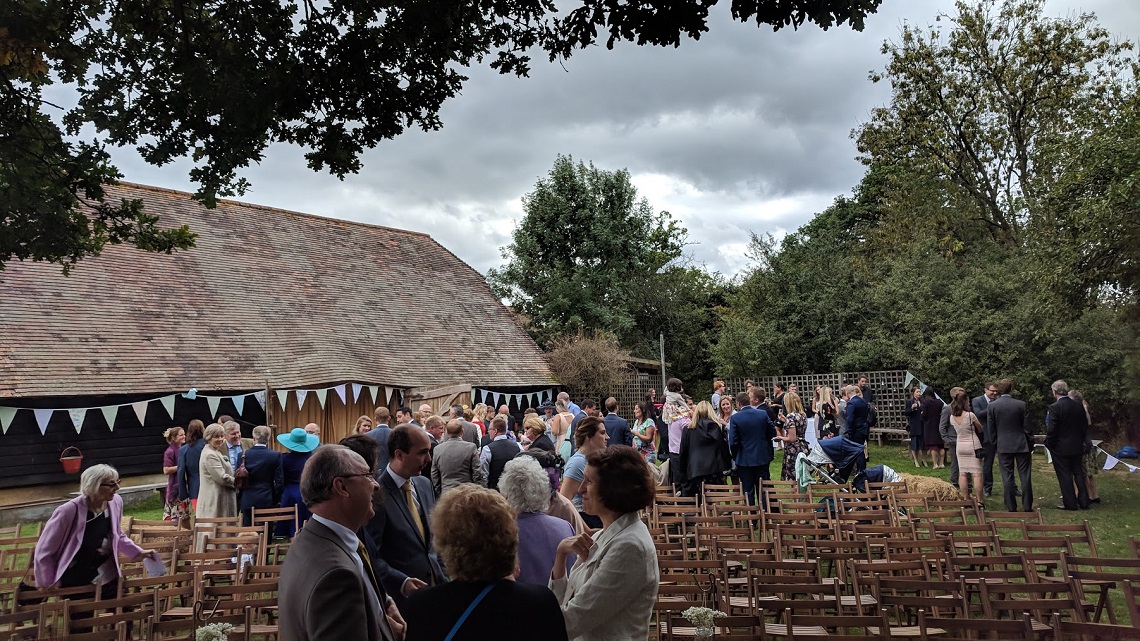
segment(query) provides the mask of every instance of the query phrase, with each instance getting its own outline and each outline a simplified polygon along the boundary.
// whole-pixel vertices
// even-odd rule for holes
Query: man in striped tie
[[[326,445],[316,450],[305,466],[300,485],[302,498],[313,514],[295,538],[282,569],[279,587],[280,637],[282,641],[313,641],[327,639],[356,639],[370,641],[401,641],[405,626],[396,606],[376,579],[372,561],[356,533],[372,515],[376,480],[368,465],[360,455],[341,445]]]
[[[428,585],[437,585],[447,580],[440,558],[433,547],[429,518],[436,499],[430,479],[419,475],[425,464],[431,461],[430,440],[426,431],[418,426],[403,424],[393,429],[388,439],[389,463],[379,474],[380,492],[374,515],[368,523],[367,530],[379,548],[378,558],[373,560],[377,578],[400,607],[412,592]]]

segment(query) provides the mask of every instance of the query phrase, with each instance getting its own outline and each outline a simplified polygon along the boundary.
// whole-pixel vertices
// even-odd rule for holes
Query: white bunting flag
[[[297,389],[299,390],[295,390],[295,395],[297,399],[298,410],[303,407],[308,394],[310,390]]]
[[[384,390],[385,392],[386,404],[390,404],[394,393],[395,392],[395,388],[385,386]]]
[[[325,389],[318,389],[314,391],[318,399],[319,404],[322,409],[324,409],[326,401],[328,389],[324,388]]]
[[[5,407],[0,407],[0,431],[6,434],[7,431],[12,422],[17,411],[17,408]]]
[[[120,406],[106,406],[100,408],[107,423],[110,430],[114,430],[115,423]]]
[[[255,391],[253,395],[255,399],[259,404],[264,411],[266,400],[266,394],[265,390],[259,390]]]
[[[68,412],[74,427],[77,433],[81,433],[82,425],[87,413],[87,408],[72,408],[67,410]]]
[[[172,395],[167,397],[160,399],[162,405],[166,410],[172,421],[174,418],[174,408],[176,395]]]
[[[346,386],[344,383],[333,388],[340,400],[342,404],[347,405],[346,398]]]
[[[289,390],[277,390],[276,392],[279,403],[280,408],[284,411],[287,403],[288,395]]]
[[[502,394],[500,393],[493,393],[493,400],[496,407],[498,407]]]
[[[371,396],[374,405],[377,403],[379,387],[380,386],[372,385],[367,386]]]
[[[523,395],[521,394],[515,394],[514,396],[516,404],[516,405],[520,410],[523,409],[522,402]]]
[[[221,397],[215,396],[207,396],[206,398],[208,405],[209,410],[209,414],[212,419],[217,416],[220,403]]]
[[[246,395],[238,395],[231,397],[231,400],[235,406],[236,411],[240,417],[243,412]]]
[[[1107,471],[1112,469],[1119,463],[1118,459],[1108,454],[1106,461],[1103,467],[1103,469]]]
[[[49,409],[35,409],[33,410],[37,424],[43,436],[46,432],[46,428],[55,410]]]
[[[908,388],[911,382],[911,381],[915,380],[915,376],[908,370],[902,387],[904,389]]]
[[[360,397],[361,393],[363,389],[363,385],[355,383],[351,384],[352,396],[352,402],[355,403]]]
[[[145,425],[145,419],[147,410],[149,403],[148,401],[138,401],[130,404],[135,413],[140,423],[141,424]]]

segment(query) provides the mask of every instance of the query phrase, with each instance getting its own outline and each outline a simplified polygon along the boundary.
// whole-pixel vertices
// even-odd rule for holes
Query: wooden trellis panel
[[[856,384],[860,376],[865,375],[868,379],[868,384],[875,390],[875,406],[879,419],[878,428],[906,428],[906,419],[903,413],[908,392],[903,386],[906,375],[906,370],[888,370],[890,371],[849,372],[818,374],[801,374],[774,376],[737,377],[723,378],[731,394],[746,390],[745,381],[749,379],[766,390],[770,396],[775,385],[780,382],[786,388],[792,384],[796,385],[806,407],[810,404],[816,386],[830,386],[837,396],[839,388],[845,384]]]

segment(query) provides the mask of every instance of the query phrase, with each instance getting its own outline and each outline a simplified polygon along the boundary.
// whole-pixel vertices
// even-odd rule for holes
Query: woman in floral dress
[[[809,446],[804,437],[806,429],[806,417],[802,401],[797,393],[788,391],[784,397],[784,403],[785,413],[782,427],[777,430],[777,438],[783,443],[784,459],[781,480],[796,480],[795,463],[798,453],[805,453],[809,452]]]
[[[654,464],[656,457],[656,428],[652,413],[646,401],[634,405],[634,423],[631,427],[634,437],[634,446],[650,464]]]

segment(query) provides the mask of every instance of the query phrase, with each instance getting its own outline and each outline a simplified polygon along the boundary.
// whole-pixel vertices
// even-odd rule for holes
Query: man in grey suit
[[[972,399],[971,404],[972,411],[983,426],[987,426],[988,404],[998,397],[997,386],[993,381],[986,381],[984,394]],[[990,439],[987,431],[984,440],[985,456],[982,462],[983,488],[985,496],[991,496],[993,483],[993,468],[996,452],[994,441]]]
[[[430,441],[426,432],[420,427],[404,424],[393,429],[389,437],[389,464],[379,475],[380,490],[377,494],[378,505],[366,528],[379,548],[379,557],[374,564],[376,575],[385,589],[395,599],[397,607],[402,607],[411,593],[428,585],[436,585],[447,581],[441,561],[433,547],[429,518],[435,503],[435,495],[430,479],[419,475],[423,466],[430,461]]]
[[[1033,511],[1033,495],[1031,477],[1032,432],[1028,410],[1024,401],[1012,398],[1013,382],[1009,379],[1002,379],[996,387],[1000,395],[988,405],[985,431],[988,443],[992,434],[1003,479],[1005,508],[1009,511],[1017,511],[1016,493],[1018,488],[1014,478],[1014,466],[1021,481],[1022,511]]]
[[[1066,510],[1089,509],[1090,503],[1085,473],[1082,468],[1082,459],[1088,435],[1088,417],[1083,406],[1068,396],[1069,388],[1064,379],[1052,383],[1051,390],[1056,402],[1050,406],[1046,418],[1047,434],[1045,443],[1052,455],[1052,461],[1058,480],[1063,503],[1059,508]],[[1077,490],[1074,496],[1074,482]]]
[[[445,438],[436,447],[432,456],[432,464],[431,475],[433,487],[437,497],[463,483],[485,484],[485,479],[480,464],[478,447],[462,439],[463,427],[460,421],[453,419],[447,423]]]
[[[462,438],[466,441],[478,446],[480,445],[481,433],[479,427],[469,421],[465,420],[462,406],[458,405],[452,405],[449,411],[450,419],[460,421],[463,428],[463,433]]]
[[[301,494],[312,515],[294,539],[282,568],[279,585],[279,631],[281,641],[313,641],[329,639],[356,639],[364,641],[392,641],[403,636],[404,623],[396,607],[374,576],[370,558],[356,533],[373,513],[373,498],[376,482],[367,464],[360,455],[341,445],[327,445],[316,449],[303,470],[300,486]]]

